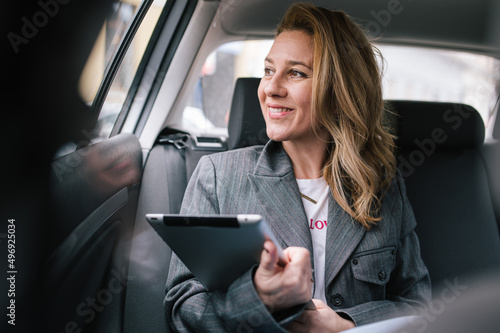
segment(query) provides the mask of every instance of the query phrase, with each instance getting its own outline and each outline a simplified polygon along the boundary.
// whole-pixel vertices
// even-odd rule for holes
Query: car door
[[[28,4],[11,2],[4,6],[11,16],[2,21],[2,30],[8,37],[1,50],[7,57],[1,68],[5,79],[12,84],[1,93],[7,109],[17,111],[2,116],[7,130],[2,135],[2,148],[11,164],[2,170],[5,176],[5,193],[11,192],[10,198],[2,196],[2,225],[0,243],[3,253],[10,253],[11,266],[5,269],[12,277],[12,282],[2,279],[2,290],[14,289],[2,302],[11,322],[2,321],[3,332],[19,330],[61,332],[123,332],[123,310],[128,282],[134,278],[128,272],[130,247],[145,157],[133,129],[138,124],[129,125],[132,130],[123,130],[123,124],[131,113],[141,113],[147,102],[159,70],[166,68],[165,57],[155,57],[154,49],[161,45],[164,51],[175,47],[177,30],[183,28],[179,23],[184,15],[189,16],[188,1],[178,0],[92,1],[84,2],[50,1]]]

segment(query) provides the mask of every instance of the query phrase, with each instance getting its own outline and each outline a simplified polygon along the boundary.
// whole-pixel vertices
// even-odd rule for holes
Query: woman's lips
[[[269,111],[273,113],[277,113],[288,112],[292,110],[293,109],[283,108],[271,108],[270,106]]]
[[[269,118],[274,119],[279,119],[284,117],[291,113],[294,109],[287,108],[283,106],[277,105],[268,105],[268,110]]]

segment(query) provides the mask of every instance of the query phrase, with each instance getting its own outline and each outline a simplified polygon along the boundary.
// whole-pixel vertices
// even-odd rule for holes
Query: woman
[[[198,332],[206,331],[305,332],[338,332],[355,326],[412,313],[430,298],[430,284],[427,270],[420,257],[418,240],[414,231],[415,220],[406,196],[403,181],[396,171],[392,137],[382,127],[383,106],[380,77],[373,48],[360,28],[344,13],[315,7],[308,4],[297,4],[290,7],[278,27],[274,43],[265,61],[265,72],[259,87],[258,94],[270,141],[267,145],[242,149],[208,156],[201,159],[187,189],[182,208],[181,214],[225,214],[256,213],[264,216],[281,244],[289,261],[284,267],[279,265],[275,248],[272,242],[265,242],[260,264],[236,280],[226,291],[207,292],[174,254],[172,259],[165,302],[168,319],[177,329]],[[304,309],[312,296],[316,310]]]

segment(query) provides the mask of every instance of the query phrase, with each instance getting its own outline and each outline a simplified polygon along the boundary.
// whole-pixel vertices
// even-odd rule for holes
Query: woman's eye
[[[272,69],[267,67],[264,69],[264,74],[265,76],[269,76],[272,75]]]
[[[296,70],[291,70],[290,72],[290,76],[295,78],[304,77],[306,76],[306,74],[300,71]]]

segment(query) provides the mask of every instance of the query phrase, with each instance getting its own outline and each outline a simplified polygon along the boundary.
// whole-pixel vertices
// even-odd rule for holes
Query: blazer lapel
[[[329,208],[327,234],[325,254],[325,285],[328,286],[333,280],[359,243],[367,230],[361,224],[353,220],[351,216],[341,208],[339,204],[334,199],[331,193],[329,195]]]
[[[268,223],[283,247],[294,246],[299,246],[307,248],[312,253],[312,242],[306,216],[293,170],[290,159],[279,142],[270,141],[264,148],[255,168],[253,175],[247,175]]]
[[[312,241],[306,215],[303,206],[298,187],[290,160],[280,143],[270,141],[264,148],[255,168],[253,175],[248,175],[249,180],[268,222],[283,247],[292,246],[299,246],[307,248],[312,256]],[[326,285],[330,284],[357,246],[365,234],[366,230],[361,224],[355,221],[339,206],[330,192],[329,197],[329,206],[325,261],[325,279]]]

